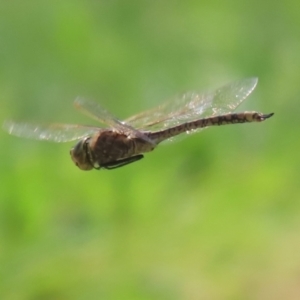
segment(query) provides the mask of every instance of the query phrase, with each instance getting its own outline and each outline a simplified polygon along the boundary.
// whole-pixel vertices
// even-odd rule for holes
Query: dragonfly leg
[[[134,156],[119,160],[107,163],[101,165],[101,168],[109,169],[107,170],[113,169],[124,166],[128,164],[132,163],[141,159],[145,156],[142,155],[138,155]]]

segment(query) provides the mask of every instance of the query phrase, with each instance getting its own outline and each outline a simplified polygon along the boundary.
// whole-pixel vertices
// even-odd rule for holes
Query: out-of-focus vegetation
[[[113,171],[82,172],[74,166],[69,157],[70,144],[55,144],[16,138],[1,130],[0,247],[0,298],[9,300],[26,299],[258,299],[300,299],[300,158],[299,151],[300,13],[298,1],[292,0],[278,2],[270,1],[82,1],[3,1],[0,5],[0,122],[9,119],[91,124],[96,124],[73,110],[72,101],[78,95],[96,99],[121,119],[155,105],[179,92],[190,89],[215,88],[232,80],[257,75],[260,81],[255,91],[240,109],[275,112],[275,116],[264,123],[213,128],[191,136],[177,143],[161,146],[142,161]]]

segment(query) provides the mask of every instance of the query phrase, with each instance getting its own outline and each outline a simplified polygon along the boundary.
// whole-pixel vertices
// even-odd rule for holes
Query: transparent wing
[[[30,123],[25,123],[10,121],[6,121],[3,125],[3,129],[7,131],[8,133],[16,136],[21,137],[39,140],[45,140],[59,143],[60,142],[67,142],[80,139],[86,136],[91,135],[98,131],[102,129],[101,128],[85,126],[80,125],[62,124],[52,124],[46,125]]]
[[[166,102],[156,108],[140,113],[125,120],[126,123],[140,130],[161,130],[190,121],[221,114],[229,113],[235,110],[247,97],[254,89],[258,80],[257,78],[247,78],[242,80],[231,83],[211,92],[204,93],[192,92],[188,92],[176,98],[172,101]]]
[[[106,110],[99,104],[95,102],[79,97],[75,99],[74,104],[75,108],[91,118],[103,124],[105,124],[112,128],[114,128],[121,131],[126,129],[128,128],[119,121],[119,120]]]
[[[131,137],[137,137],[145,140],[153,144],[155,143],[148,137],[140,131],[128,124],[119,120],[105,109],[99,104],[95,102],[79,97],[74,101],[74,106],[80,111],[86,115],[99,122],[107,125],[111,128],[121,133],[125,133],[127,135]]]

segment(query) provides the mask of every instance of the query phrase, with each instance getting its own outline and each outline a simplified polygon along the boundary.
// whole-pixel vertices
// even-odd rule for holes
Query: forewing
[[[177,97],[172,101],[166,102],[156,108],[149,110],[128,118],[125,122],[138,129],[145,130],[160,130],[187,122],[211,116],[229,113],[235,110],[247,97],[254,89],[258,80],[257,78],[247,78],[242,80],[231,83],[211,92],[201,93],[191,91]]]
[[[151,139],[141,132],[125,122],[122,122],[110,113],[99,104],[95,102],[79,97],[74,101],[75,107],[86,115],[99,122],[108,125],[110,128],[127,135],[130,137],[137,137],[143,139],[152,144],[155,144]]]
[[[101,130],[101,128],[85,126],[80,125],[64,124],[50,124],[46,125],[30,123],[26,123],[10,121],[6,121],[3,126],[3,127],[8,133],[16,136],[21,137],[39,140],[43,140],[55,142],[59,143],[62,142],[67,142],[77,140],[90,135]]]
[[[105,109],[99,104],[95,102],[88,100],[84,98],[79,97],[75,99],[74,104],[75,108],[91,118],[103,124],[105,124],[113,128],[122,130],[123,128],[123,124],[114,116]]]

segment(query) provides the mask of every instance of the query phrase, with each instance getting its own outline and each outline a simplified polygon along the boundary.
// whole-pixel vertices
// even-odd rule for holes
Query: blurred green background
[[[275,112],[275,116],[264,123],[213,128],[191,136],[179,142],[159,147],[140,162],[112,171],[81,171],[73,165],[68,153],[73,143],[57,144],[16,138],[1,130],[0,247],[0,299],[146,299],[300,299],[300,218],[299,149],[300,9],[298,1],[162,1],[93,1],[66,0],[62,1],[2,1],[0,5],[0,121],[7,119],[90,124],[94,123],[71,108],[74,98],[79,95],[96,100],[122,119],[155,105],[184,90],[215,88],[233,80],[253,76],[259,76],[259,85],[239,110],[258,110],[266,113]]]

